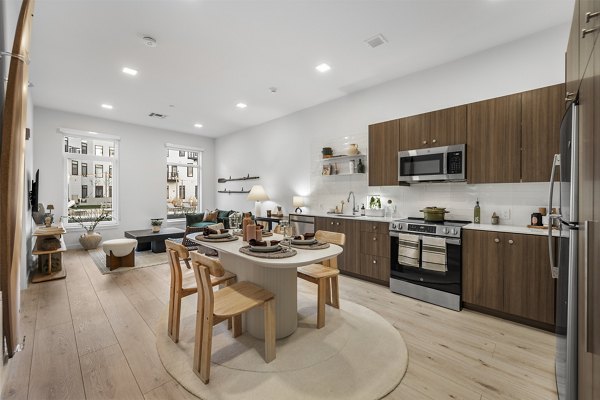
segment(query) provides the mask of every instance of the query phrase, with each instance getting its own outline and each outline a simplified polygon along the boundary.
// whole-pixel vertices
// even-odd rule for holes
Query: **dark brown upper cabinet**
[[[508,183],[520,181],[521,145],[521,93],[473,103],[468,105],[467,114],[467,181],[472,184],[479,183]]]
[[[399,124],[399,119],[380,123],[369,126],[369,158],[368,156],[369,166],[368,170],[369,178],[369,186],[387,186],[398,185],[398,170],[399,132],[398,128]]]
[[[467,128],[466,119],[467,106],[465,105],[426,113],[400,119],[400,137],[399,141],[400,145],[400,150],[410,150],[467,143],[466,142],[466,132]]]
[[[548,180],[554,154],[559,153],[560,128],[561,120],[564,113],[564,97],[565,93],[564,84],[560,84],[522,93],[521,158],[521,182],[544,182]]]

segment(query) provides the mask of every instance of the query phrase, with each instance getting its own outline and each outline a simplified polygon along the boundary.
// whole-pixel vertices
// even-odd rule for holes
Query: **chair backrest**
[[[196,251],[189,252],[190,253],[199,294],[201,297],[204,311],[212,314],[214,307],[214,296],[210,275],[219,277],[224,275],[225,271],[219,260],[208,257]]]
[[[179,289],[183,288],[182,287],[183,278],[180,263],[181,259],[185,259],[189,258],[189,253],[186,247],[182,245],[169,240],[165,240],[165,243],[167,250],[171,272],[171,285]]]
[[[344,233],[335,232],[319,230],[315,234],[315,238],[319,241],[337,245],[344,246],[346,238]]]
[[[320,230],[315,233],[315,238],[319,241],[337,245],[344,246],[346,238],[344,233],[325,231]],[[337,255],[336,257],[323,261],[322,264],[329,267],[338,269],[337,259]]]
[[[281,224],[280,226],[279,224],[274,227],[273,232],[277,234],[282,234],[283,232],[282,227],[281,229]]]

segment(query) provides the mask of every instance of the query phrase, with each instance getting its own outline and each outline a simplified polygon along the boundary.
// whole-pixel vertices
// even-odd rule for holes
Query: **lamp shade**
[[[258,201],[264,201],[269,200],[269,198],[264,189],[261,185],[254,185],[248,195],[247,199],[249,200]]]
[[[293,206],[296,207],[302,207],[305,205],[304,200],[305,199],[301,196],[293,196]]]

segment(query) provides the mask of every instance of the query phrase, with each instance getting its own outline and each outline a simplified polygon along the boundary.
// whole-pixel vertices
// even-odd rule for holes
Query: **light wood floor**
[[[10,361],[6,370],[7,378],[1,399],[195,399],[169,376],[160,362],[155,345],[156,321],[168,302],[169,270],[168,265],[144,268],[121,274],[101,275],[86,251],[67,251],[64,258],[67,279],[32,285],[22,293],[22,332],[26,336],[25,349]],[[405,378],[388,399],[471,399],[480,400],[503,399],[556,399],[553,362],[555,341],[551,334],[466,310],[454,312],[391,293],[387,288],[343,276],[340,281],[341,297],[366,306],[382,315],[402,333],[409,350],[409,365]],[[316,293],[316,287],[299,280],[299,290]]]

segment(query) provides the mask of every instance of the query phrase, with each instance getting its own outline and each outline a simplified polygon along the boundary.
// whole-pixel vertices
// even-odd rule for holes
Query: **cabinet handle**
[[[376,241],[378,239],[375,237],[373,237],[373,241]]]
[[[500,239],[499,238],[495,238],[494,241],[495,243],[499,243],[500,241]]]
[[[377,230],[377,226],[373,226],[373,230]]]
[[[427,141],[425,140],[423,140],[422,144],[425,145],[427,144]]]
[[[336,222],[336,226],[339,226],[341,224],[338,222]]]
[[[575,95],[575,93],[570,92],[566,92],[565,100],[566,102],[571,101],[574,99]]]
[[[329,224],[333,225],[335,223],[333,221]]]
[[[432,142],[433,143],[435,144],[437,141],[436,139],[433,139]]]
[[[591,19],[596,17],[600,15],[600,12],[587,12],[585,15],[585,22],[588,23]]]
[[[594,32],[599,29],[598,27],[594,27],[594,28],[587,29],[583,29],[581,35],[582,40],[584,38],[589,34]]]
[[[377,262],[374,258],[373,263],[374,264],[378,263]]]
[[[510,238],[508,242],[510,245],[514,244],[514,241],[511,239]]]

